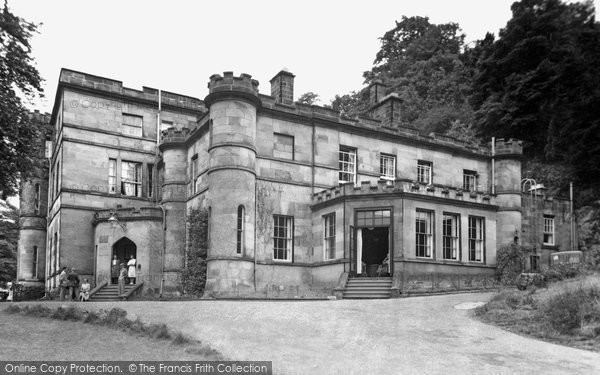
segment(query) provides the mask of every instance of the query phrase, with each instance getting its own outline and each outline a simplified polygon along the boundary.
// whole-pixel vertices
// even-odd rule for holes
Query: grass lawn
[[[130,332],[76,321],[64,321],[47,318],[27,316],[19,313],[11,314],[4,311],[9,303],[0,303],[0,360],[123,360],[127,361],[136,360],[223,360],[220,354],[213,352],[198,342],[194,342],[178,345],[166,340],[154,339]]]
[[[475,316],[484,322],[499,326],[509,331],[530,336],[550,342],[593,351],[600,352],[600,273],[594,273],[575,278],[553,283],[546,288],[534,289],[523,291],[508,289],[498,292],[486,305],[479,307],[475,310]]]

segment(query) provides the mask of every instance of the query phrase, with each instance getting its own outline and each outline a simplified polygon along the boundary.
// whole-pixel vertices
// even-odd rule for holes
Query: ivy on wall
[[[186,260],[184,269],[181,275],[184,293],[189,295],[202,296],[205,288],[207,275],[207,267],[208,233],[208,211],[205,209],[190,209],[186,220],[188,227],[188,247],[186,255]]]

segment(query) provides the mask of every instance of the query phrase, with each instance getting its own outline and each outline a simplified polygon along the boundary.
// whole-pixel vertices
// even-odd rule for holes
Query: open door
[[[356,241],[356,233],[355,228],[354,226],[350,226],[350,275],[354,277],[357,273],[357,255],[356,248],[357,250]]]

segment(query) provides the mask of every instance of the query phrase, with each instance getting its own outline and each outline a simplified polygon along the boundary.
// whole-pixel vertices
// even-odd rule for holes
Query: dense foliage
[[[208,246],[208,211],[200,209],[191,209],[188,214],[187,218],[188,230],[188,250],[186,256],[186,261],[184,269],[182,273],[182,282],[184,293],[197,296],[202,296],[206,282],[206,276],[207,268],[206,261]]]
[[[372,69],[364,73],[365,84],[377,79],[387,85],[387,92],[397,92],[403,101],[401,117],[404,124],[417,127],[422,133],[441,132],[473,143],[486,142],[492,137],[517,138],[524,140],[526,156],[534,162],[525,168],[523,176],[536,179],[565,192],[569,181],[575,181],[582,203],[600,196],[595,187],[600,181],[600,63],[600,24],[595,21],[593,4],[589,2],[569,2],[558,0],[521,0],[512,5],[512,17],[496,37],[489,33],[481,40],[466,44],[458,23],[433,24],[425,17],[402,17],[395,27],[384,34]],[[368,90],[364,89],[336,96],[330,105],[344,116],[355,117],[369,110]]]
[[[0,161],[2,168],[0,175],[0,199],[18,193],[19,180],[27,177],[33,172],[39,149],[31,146],[31,142],[42,138],[46,132],[45,125],[31,120],[29,113],[22,101],[22,97],[30,100],[42,94],[41,79],[31,55],[31,47],[29,41],[37,31],[37,25],[28,22],[12,14],[8,7],[6,2],[0,14]]]
[[[7,203],[0,202],[0,284],[11,281],[16,280],[17,249],[18,235],[18,209],[15,207]]]
[[[513,137],[525,140],[525,152],[542,160],[563,163],[572,169],[579,185],[588,186],[600,180],[600,64],[600,25],[594,20],[594,9],[592,3],[566,3],[559,0],[523,0],[512,5],[512,17],[494,42],[484,48],[477,62],[471,101],[476,110],[475,123],[481,136]]]

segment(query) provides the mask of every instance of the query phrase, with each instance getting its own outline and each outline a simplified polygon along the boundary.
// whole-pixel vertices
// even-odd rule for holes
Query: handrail
[[[101,289],[108,284],[108,281],[106,280],[104,280],[101,282],[94,288],[89,292],[90,298],[97,292]]]
[[[131,289],[125,293],[119,296],[119,298],[122,298],[123,300],[127,300],[133,293],[143,286],[143,282],[138,283],[140,284],[135,284],[132,289]]]

